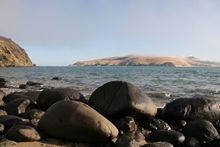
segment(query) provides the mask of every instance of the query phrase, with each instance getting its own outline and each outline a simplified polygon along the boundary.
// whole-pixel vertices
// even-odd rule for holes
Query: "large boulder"
[[[114,81],[107,83],[100,87],[92,93],[92,94],[89,101],[90,106],[92,107],[105,116],[110,117],[120,117],[126,115],[130,115],[135,117],[140,115],[142,116],[151,117],[156,115],[157,111],[157,109],[155,105],[151,99],[147,96],[137,87],[130,83],[122,81]]]
[[[183,133],[187,136],[191,137],[195,137],[197,139],[201,141],[213,141],[214,139],[218,139],[219,137],[219,135],[216,129],[210,121],[204,120],[196,120],[189,122],[183,129]]]
[[[118,134],[118,131],[116,127],[109,121],[93,109],[87,105],[81,102],[73,101],[59,101],[50,107],[42,117],[39,122],[38,127],[40,129],[50,136],[53,137],[67,139],[76,142],[102,142],[116,138]]]
[[[194,98],[190,99],[186,98],[181,98],[183,99],[177,99],[167,104],[164,109],[164,114],[163,114],[165,119],[168,119],[172,121],[179,120],[190,120],[205,119],[211,121],[215,121],[220,119],[220,102],[217,102],[213,100],[200,98]]]
[[[54,89],[46,89],[41,92],[38,97],[37,102],[38,107],[43,110],[47,110],[50,106],[58,101],[63,100],[81,100],[83,101],[85,99],[83,95],[78,91],[71,88],[56,88]]]

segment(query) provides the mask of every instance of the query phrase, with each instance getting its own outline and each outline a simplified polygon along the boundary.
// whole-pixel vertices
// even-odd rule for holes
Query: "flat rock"
[[[6,135],[7,139],[9,139],[19,142],[37,141],[41,139],[40,135],[39,134],[34,128],[30,126],[14,125],[13,127],[9,129]]]
[[[219,137],[219,135],[217,131],[211,122],[206,120],[196,120],[189,122],[183,129],[184,136],[185,135],[191,137],[195,137],[197,139],[201,141],[213,141],[214,139],[218,139]]]
[[[220,119],[220,103],[213,100],[200,98],[194,98],[190,99],[186,98],[180,98],[182,99],[177,99],[167,104],[164,109],[164,118],[166,118],[172,121],[179,120],[194,120],[203,119],[211,121],[215,121]]]
[[[112,81],[105,84],[94,91],[91,96],[89,102],[90,106],[102,114],[107,117],[119,117],[127,115],[130,115],[135,117],[140,115],[143,116],[148,117],[152,117],[156,115],[157,111],[157,109],[155,105],[151,99],[146,95],[137,87],[130,83],[122,81]]]
[[[141,147],[174,147],[171,143],[165,142],[161,142],[163,141],[159,142],[156,142],[147,144]]]
[[[159,141],[163,141],[172,143],[174,145],[178,145],[182,144],[185,140],[185,136],[181,133],[173,130],[160,130],[156,131],[150,134],[150,138],[151,140],[156,142]]]
[[[40,129],[50,136],[52,137],[61,138],[69,140],[76,142],[102,142],[116,138],[118,134],[118,129],[109,121],[93,109],[87,105],[81,102],[73,101],[59,101],[51,106],[45,113],[40,120],[38,127]]]
[[[83,95],[78,91],[71,88],[57,88],[53,89],[46,89],[41,92],[38,97],[37,102],[38,107],[43,110],[47,110],[50,106],[58,101],[63,100],[83,100],[85,99]]]

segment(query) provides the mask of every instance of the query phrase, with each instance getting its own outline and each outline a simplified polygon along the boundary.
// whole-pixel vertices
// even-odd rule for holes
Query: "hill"
[[[11,39],[0,36],[0,67],[19,66],[32,66],[32,62],[28,56],[24,49],[23,49],[17,44],[11,40]]]

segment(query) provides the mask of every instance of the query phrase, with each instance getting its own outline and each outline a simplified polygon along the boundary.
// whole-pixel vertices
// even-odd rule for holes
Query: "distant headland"
[[[133,55],[127,55],[129,56],[117,57],[111,57],[107,58],[97,59],[86,61],[80,61],[73,64],[70,66],[164,66],[183,67],[220,67],[220,62],[204,61],[196,58],[192,56],[184,58],[167,56],[151,56]]]
[[[10,39],[5,37],[0,36],[0,67],[6,67],[29,66],[33,66],[31,59],[28,56],[24,49],[23,49],[17,44]]]

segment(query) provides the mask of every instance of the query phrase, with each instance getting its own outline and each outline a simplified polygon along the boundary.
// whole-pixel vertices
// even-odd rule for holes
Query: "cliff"
[[[129,55],[131,56],[118,57],[114,57],[98,59],[86,61],[80,61],[73,64],[72,66],[172,66],[181,67],[200,66],[220,66],[220,63],[215,62],[203,61],[199,60],[195,58],[190,58],[192,57],[186,58],[173,57],[165,56],[143,56]]]
[[[17,44],[11,40],[11,39],[0,36],[0,67],[19,66],[33,66],[31,61],[24,49],[23,49]]]

